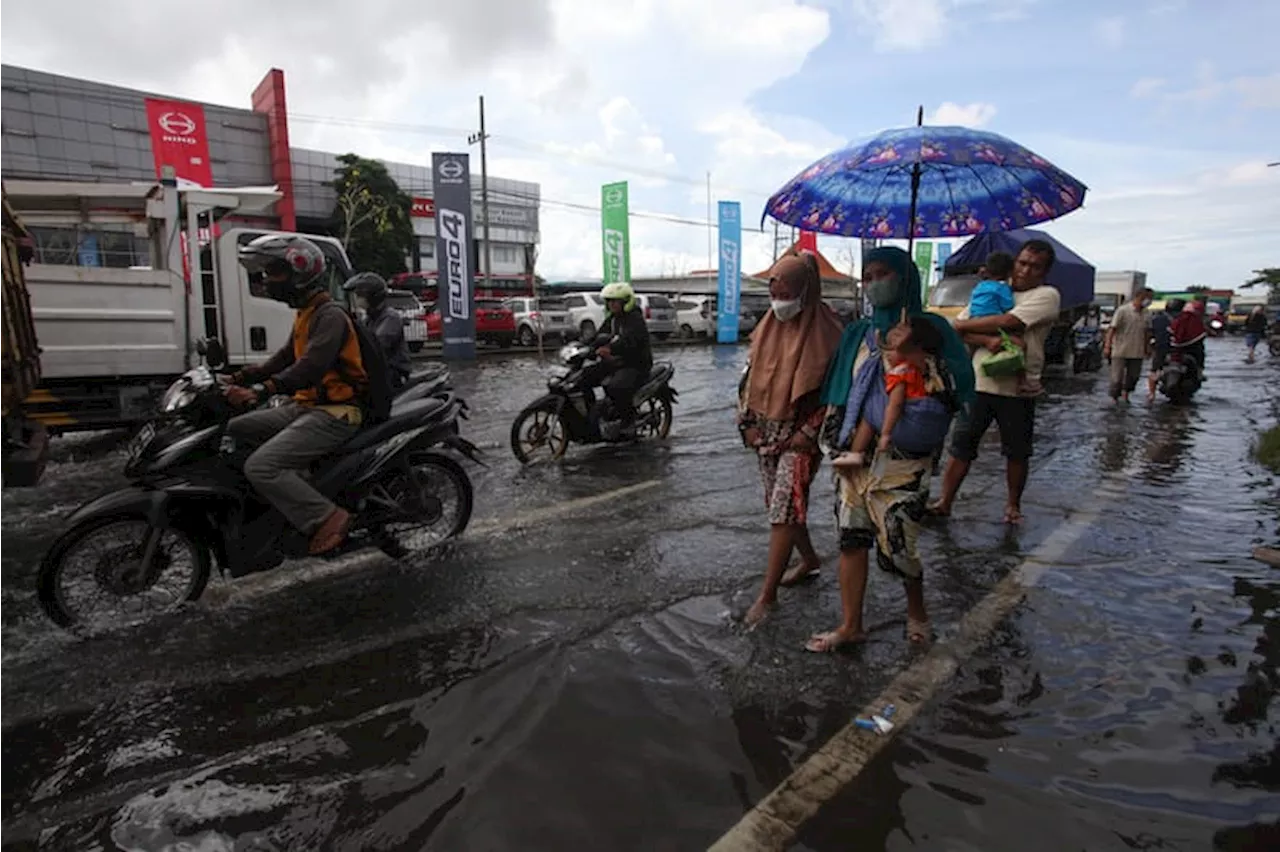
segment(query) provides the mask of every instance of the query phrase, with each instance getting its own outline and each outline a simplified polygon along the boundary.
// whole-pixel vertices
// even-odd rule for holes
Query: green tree
[[[1266,284],[1270,289],[1269,301],[1274,302],[1280,302],[1280,267],[1275,268],[1266,268],[1254,270],[1254,277],[1244,284],[1242,288],[1250,288]]]
[[[332,185],[337,196],[332,216],[336,236],[341,240],[355,270],[376,272],[386,277],[406,271],[405,259],[413,251],[414,237],[410,216],[411,198],[398,187],[383,163],[350,153],[336,157],[339,162]]]

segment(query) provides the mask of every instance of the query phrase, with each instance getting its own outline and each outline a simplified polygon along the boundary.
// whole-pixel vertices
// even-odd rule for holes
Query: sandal
[[[806,651],[817,653],[833,653],[849,646],[865,643],[868,637],[865,632],[846,634],[838,630],[813,635],[806,643],[804,647]]]
[[[932,640],[933,634],[930,623],[928,619],[917,620],[908,616],[907,623],[907,638],[912,644],[921,645],[926,643]]]
[[[821,562],[807,566],[802,562],[797,562],[787,567],[778,585],[783,588],[790,588],[816,579],[820,576],[821,568]]]

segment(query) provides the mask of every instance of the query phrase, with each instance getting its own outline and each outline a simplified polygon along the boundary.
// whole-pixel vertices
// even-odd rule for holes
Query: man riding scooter
[[[620,281],[605,286],[600,293],[607,310],[605,323],[595,342],[597,353],[603,360],[591,368],[591,382],[601,384],[622,424],[624,434],[632,434],[634,430],[635,411],[632,401],[635,392],[648,376],[653,365],[652,353],[647,325],[631,286]]]
[[[367,406],[368,380],[361,356],[359,339],[348,315],[321,286],[326,258],[315,244],[299,236],[265,235],[240,248],[239,261],[248,271],[254,293],[291,305],[296,311],[291,339],[265,363],[237,372],[225,392],[228,402],[239,409],[259,404],[275,394],[292,394],[292,401],[282,406],[254,411],[232,418],[226,430],[237,444],[256,447],[243,466],[244,474],[259,495],[266,499],[299,531],[309,537],[309,554],[322,554],[342,545],[350,526],[350,514],[320,494],[304,476],[310,464],[346,443],[359,429]]]
[[[343,290],[354,295],[356,305],[365,312],[365,327],[370,331],[382,349],[389,371],[389,376],[392,389],[397,390],[403,387],[413,369],[404,332],[403,318],[386,304],[388,285],[380,275],[371,271],[354,275],[344,283]]]

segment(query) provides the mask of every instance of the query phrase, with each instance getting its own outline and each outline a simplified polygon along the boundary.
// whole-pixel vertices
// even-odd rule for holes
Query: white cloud
[[[947,13],[951,3],[947,0],[853,0],[852,11],[874,35],[874,45],[877,50],[888,52],[898,50],[915,51],[934,46],[940,43],[946,30]]]
[[[1140,99],[1150,97],[1158,93],[1166,85],[1166,81],[1162,78],[1158,77],[1143,77],[1136,81],[1130,89],[1130,93],[1131,97]]]
[[[1231,88],[1241,96],[1241,106],[1247,109],[1280,109],[1280,72],[1266,76],[1250,77],[1238,77],[1232,80],[1230,84]]]
[[[1095,25],[1094,32],[1099,42],[1109,48],[1115,49],[1123,46],[1125,39],[1125,20],[1121,17],[1110,17],[1099,20]]]
[[[988,124],[996,114],[997,109],[994,105],[986,103],[972,103],[962,105],[947,101],[942,103],[935,111],[926,115],[925,122],[930,125],[953,126],[961,126],[979,128]]]

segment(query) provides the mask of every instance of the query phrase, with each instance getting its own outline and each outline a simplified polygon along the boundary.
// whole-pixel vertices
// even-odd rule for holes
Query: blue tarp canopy
[[[1031,239],[1045,240],[1054,247],[1056,259],[1047,276],[1047,282],[1060,291],[1063,310],[1091,303],[1094,297],[1095,268],[1069,248],[1044,232],[1031,229],[1017,229],[1008,231],[979,233],[973,237],[948,258],[943,271],[945,275],[960,275],[974,273],[990,253],[997,251],[1007,252],[1016,256],[1022,244]]]

